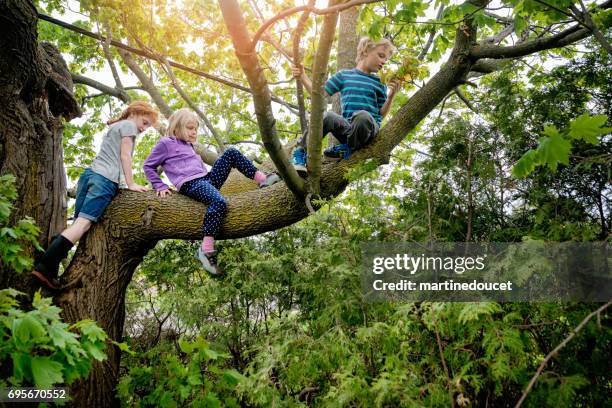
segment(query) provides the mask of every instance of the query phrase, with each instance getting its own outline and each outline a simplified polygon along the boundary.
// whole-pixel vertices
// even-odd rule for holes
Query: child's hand
[[[170,189],[164,189],[166,190],[157,191],[157,196],[162,198],[164,197],[169,196],[173,193],[172,192]]]
[[[403,84],[403,81],[399,79],[394,79],[389,82],[387,86],[389,90],[389,94],[392,95],[393,95],[398,91],[400,90]]]
[[[144,186],[142,186],[134,183],[130,185],[128,185],[128,189],[132,191],[140,192],[144,192],[148,191],[148,188]]]
[[[304,73],[303,68],[302,66],[297,66],[293,65],[292,68],[293,77],[296,79],[300,79]]]

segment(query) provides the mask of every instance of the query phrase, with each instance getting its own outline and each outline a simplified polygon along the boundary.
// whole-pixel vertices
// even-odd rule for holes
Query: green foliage
[[[132,359],[133,364],[128,373],[122,378],[118,387],[118,394],[122,402],[122,406],[130,407],[134,406],[145,407],[149,406],[172,407],[238,407],[239,405],[233,391],[245,378],[234,369],[223,369],[222,364],[226,356],[216,352],[209,347],[208,343],[201,338],[197,338],[194,342],[190,342],[182,339],[178,341],[178,350],[159,347]]]
[[[33,263],[31,258],[25,248],[31,245],[35,248],[41,250],[41,248],[37,240],[40,231],[31,217],[26,217],[11,225],[11,220],[10,215],[13,209],[13,203],[17,198],[17,191],[14,185],[15,179],[13,175],[8,174],[0,176],[0,256],[3,264],[11,268],[17,272],[22,272],[31,268]]]
[[[612,129],[604,126],[608,118],[606,115],[599,115],[591,116],[585,113],[570,122],[569,128],[561,132],[553,125],[545,125],[543,132],[545,136],[538,140],[539,145],[536,149],[532,149],[525,153],[513,168],[513,174],[518,177],[525,177],[531,173],[538,165],[547,165],[551,170],[555,171],[559,163],[566,165],[569,164],[569,159],[572,149],[571,140],[583,140],[593,145],[598,144],[600,137],[609,133]]]
[[[33,386],[39,389],[46,389],[56,386],[72,384],[75,380],[86,378],[91,369],[93,360],[103,361],[107,358],[105,352],[107,335],[92,320],[82,320],[71,326],[61,321],[59,308],[52,305],[50,298],[42,298],[39,292],[35,293],[31,311],[20,310],[16,297],[23,294],[10,288],[0,291],[0,360],[12,362],[12,374],[7,380],[11,386]]]

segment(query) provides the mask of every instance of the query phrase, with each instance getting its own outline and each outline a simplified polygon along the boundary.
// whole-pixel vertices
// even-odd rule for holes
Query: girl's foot
[[[224,274],[217,265],[216,256],[216,251],[204,253],[201,247],[198,250],[196,255],[202,264],[202,265],[205,270],[211,277],[216,278],[223,278]]]
[[[264,188],[272,185],[280,181],[281,180],[279,176],[275,173],[271,173],[266,175],[266,179],[263,181],[259,183],[259,188]]]

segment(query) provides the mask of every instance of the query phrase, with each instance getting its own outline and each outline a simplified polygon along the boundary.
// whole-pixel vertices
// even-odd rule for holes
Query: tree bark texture
[[[356,65],[355,61],[357,53],[357,48],[359,41],[359,36],[357,32],[357,23],[361,8],[362,7],[358,6],[342,11],[339,17],[337,55],[337,71],[344,69],[352,69]],[[341,114],[340,98],[337,93],[332,99],[332,109],[336,114]]]
[[[59,233],[66,225],[66,179],[63,163],[61,118],[70,119],[81,114],[72,92],[72,81],[68,70],[58,51],[49,44],[37,44],[36,10],[30,2],[14,0],[0,2],[0,174],[11,174],[15,176],[18,196],[11,214],[10,225],[26,216],[32,217],[41,230],[39,241],[44,248],[52,235]],[[13,287],[31,294],[32,290],[23,275],[18,275],[0,265],[0,287]],[[28,254],[34,255],[31,247]]]

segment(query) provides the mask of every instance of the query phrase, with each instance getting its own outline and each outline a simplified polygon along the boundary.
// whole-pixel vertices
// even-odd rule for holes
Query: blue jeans
[[[253,163],[236,149],[232,147],[226,150],[215,162],[210,171],[206,176],[185,182],[181,187],[179,192],[207,205],[207,210],[204,218],[203,227],[203,235],[216,237],[220,229],[227,210],[227,203],[225,199],[219,191],[229,175],[232,168],[235,168],[248,178],[252,180],[257,170]]]
[[[118,192],[118,184],[109,180],[87,168],[81,175],[78,181],[76,196],[75,211],[74,218],[81,217],[92,221],[97,222],[104,212],[107,207]]]

